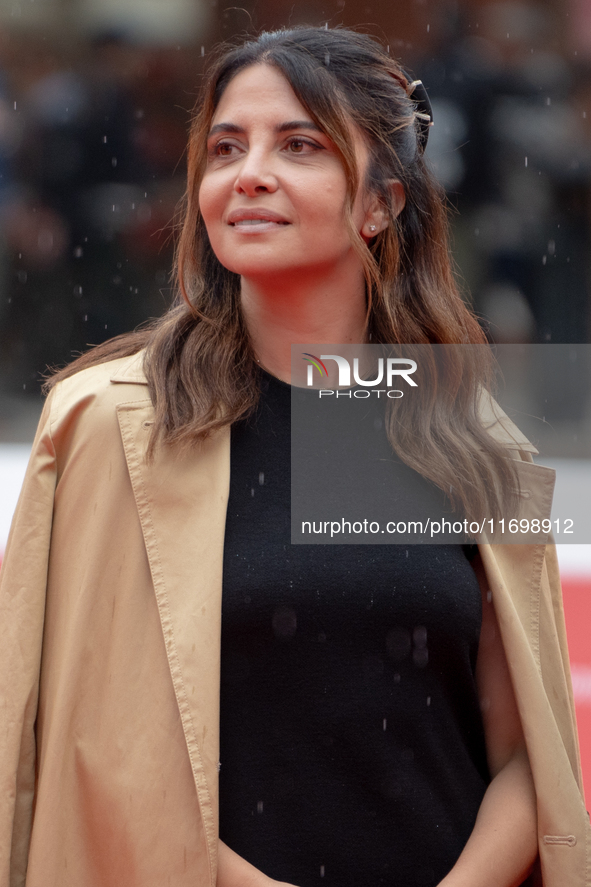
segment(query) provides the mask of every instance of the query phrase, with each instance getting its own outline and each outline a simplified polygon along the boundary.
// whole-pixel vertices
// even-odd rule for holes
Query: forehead
[[[216,123],[230,113],[240,115],[246,112],[255,113],[258,117],[263,112],[279,113],[282,108],[287,112],[297,111],[299,119],[312,119],[299,100],[285,77],[276,67],[262,63],[258,63],[238,72],[228,84],[221,97],[211,122]]]

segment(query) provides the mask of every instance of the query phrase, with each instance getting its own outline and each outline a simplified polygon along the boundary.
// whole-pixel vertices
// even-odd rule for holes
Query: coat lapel
[[[153,407],[148,399],[119,404],[117,411],[124,449],[142,529],[161,620],[170,670],[183,725],[212,860],[217,852],[217,795],[221,600],[224,532],[230,475],[229,431],[218,434],[187,452],[170,447],[159,447],[152,462],[146,461],[146,451],[153,420]],[[139,382],[144,380],[127,376],[116,381]]]
[[[545,543],[528,544],[529,541],[520,541],[520,534],[512,534],[508,531],[509,519],[513,515],[508,515],[505,521],[505,533],[493,541],[502,543],[488,546],[504,577],[506,587],[510,589],[513,602],[522,623],[535,629],[537,606],[545,548]],[[517,521],[527,519],[530,523],[536,519],[540,521],[550,519],[553,493],[555,481],[555,470],[529,462],[514,462],[519,484],[520,494],[518,504]],[[521,540],[527,540],[527,536],[521,535]],[[510,540],[503,544],[503,539]]]

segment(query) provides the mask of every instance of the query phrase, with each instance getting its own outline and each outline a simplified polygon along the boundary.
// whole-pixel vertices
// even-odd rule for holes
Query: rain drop
[[[263,812],[263,801],[258,801],[257,806],[257,813],[262,814]]]
[[[201,57],[204,57],[205,53],[205,49],[203,45],[202,44],[200,51]]]
[[[416,666],[420,668],[424,668],[428,663],[429,654],[427,648],[418,648],[413,651],[413,661]]]
[[[322,865],[320,867],[320,877],[324,877],[325,873],[325,867],[326,866]]]
[[[385,717],[383,720],[383,731],[386,731],[387,727],[387,720]]]
[[[426,647],[427,641],[427,629],[423,626],[417,626],[413,632],[413,642],[417,648],[422,649]]]
[[[264,485],[264,472],[259,472],[259,485]]]
[[[80,247],[76,247],[73,254],[75,258],[81,258],[83,254],[83,249]]]
[[[547,262],[547,255],[544,255],[542,258],[542,264],[545,266]]]
[[[525,166],[527,169],[528,165],[528,158],[529,157],[525,156]]]

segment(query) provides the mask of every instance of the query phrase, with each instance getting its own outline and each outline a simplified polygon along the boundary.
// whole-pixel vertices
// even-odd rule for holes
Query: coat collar
[[[479,410],[482,423],[492,437],[500,443],[510,448],[533,454],[540,453],[537,449],[511,420],[492,397],[488,391],[483,390],[480,397]]]
[[[127,383],[147,385],[147,381],[143,367],[145,355],[145,348],[137,353],[121,360],[116,361],[116,368],[110,377],[111,382]]]

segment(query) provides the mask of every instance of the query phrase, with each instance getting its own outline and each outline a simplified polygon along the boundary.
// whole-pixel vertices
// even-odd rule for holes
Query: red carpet
[[[588,804],[591,800],[591,643],[590,638],[591,616],[591,577],[570,578],[566,576],[562,580],[565,614],[576,706],[585,790]]]

